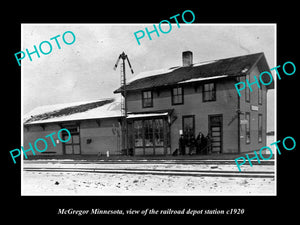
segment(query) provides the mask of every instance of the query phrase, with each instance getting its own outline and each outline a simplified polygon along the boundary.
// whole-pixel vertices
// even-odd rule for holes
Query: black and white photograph
[[[277,68],[281,76],[291,75],[296,66],[290,62],[277,62],[277,23],[192,23],[191,13],[187,10],[185,19],[178,16],[178,23],[171,20],[153,24],[149,23],[60,23],[21,23],[21,50],[15,55],[17,68],[21,64],[21,149],[11,152],[12,164],[20,157],[21,167],[21,196],[27,196],[277,196],[277,170],[276,127],[277,107],[276,103],[278,75],[274,67],[281,65]],[[287,149],[291,149],[293,142],[287,138],[283,141]]]
[[[91,223],[95,224],[121,222],[131,224],[136,221],[161,223],[165,222],[204,223],[214,224],[218,219],[222,224],[230,222],[268,223],[286,219],[292,221],[297,218],[297,173],[299,169],[297,143],[297,71],[298,61],[297,46],[296,5],[289,2],[266,4],[262,2],[195,2],[194,6],[180,2],[104,2],[86,2],[26,2],[5,6],[3,15],[2,46],[3,66],[1,118],[3,122],[2,153],[3,175],[1,181],[4,195],[2,217],[5,221],[35,224],[39,223]]]

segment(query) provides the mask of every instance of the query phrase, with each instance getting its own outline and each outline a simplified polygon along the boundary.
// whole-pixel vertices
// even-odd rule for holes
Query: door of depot
[[[209,132],[211,136],[211,140],[212,148],[211,147],[212,153],[222,153],[222,135],[223,137],[222,130],[222,115],[210,115],[209,118]]]
[[[71,137],[70,141],[64,143],[64,153],[67,155],[76,154],[74,155],[79,154],[81,153],[80,144],[80,137],[79,133],[75,133],[71,132]],[[68,137],[69,138],[68,134],[64,134],[63,133],[63,138],[65,141]],[[66,137],[64,136],[66,135]]]

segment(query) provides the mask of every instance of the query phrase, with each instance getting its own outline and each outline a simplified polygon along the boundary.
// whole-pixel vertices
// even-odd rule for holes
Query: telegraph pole
[[[126,149],[126,155],[130,154],[129,153],[128,144],[128,132],[127,113],[127,100],[126,81],[126,74],[125,65],[125,61],[126,59],[128,63],[131,70],[132,75],[133,73],[133,71],[127,55],[123,52],[119,55],[119,57],[114,67],[114,71],[117,67],[120,59],[122,59],[122,64],[120,68],[121,72],[121,92],[123,96],[123,99],[121,99],[121,114],[123,119],[122,120],[122,134],[123,140],[122,145],[123,149]]]

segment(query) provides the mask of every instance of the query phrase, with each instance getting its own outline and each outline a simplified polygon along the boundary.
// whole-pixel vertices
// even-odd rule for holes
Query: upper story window
[[[262,105],[262,96],[263,98],[262,93],[262,86],[259,88],[258,86],[258,104]]]
[[[203,85],[203,102],[210,101],[216,101],[216,84],[214,83],[207,83]]]
[[[143,91],[142,94],[142,104],[143,108],[153,107],[153,95],[152,91]]]
[[[181,87],[174,87],[176,88],[172,88],[172,105],[182,104],[184,103],[183,92],[183,88]]]

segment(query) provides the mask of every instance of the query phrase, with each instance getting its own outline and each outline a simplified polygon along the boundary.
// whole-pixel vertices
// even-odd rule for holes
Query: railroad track
[[[215,177],[240,177],[263,178],[274,178],[275,176],[274,171],[241,171],[243,172],[236,171],[232,171],[226,170],[228,171],[218,170],[183,170],[171,169],[173,170],[167,169],[153,169],[131,168],[123,168],[119,169],[111,168],[87,168],[61,167],[63,168],[55,167],[24,167],[22,171],[35,172],[45,172],[68,173],[74,173],[72,172],[81,173],[98,173],[121,174],[129,174],[152,175],[156,175],[179,176],[193,176],[200,177],[198,176]]]
[[[235,160],[202,160],[192,159],[189,159],[185,160],[87,160],[89,161],[83,160],[72,160],[68,161],[58,160],[42,160],[38,161],[34,160],[24,160],[24,164],[43,164],[47,163],[56,164],[182,164],[186,165],[195,164],[223,164],[234,165],[236,164]],[[257,160],[253,160],[250,162],[254,165],[274,165],[276,161],[272,160],[264,161],[260,161],[260,163],[259,164]],[[248,161],[245,165],[249,165]]]

